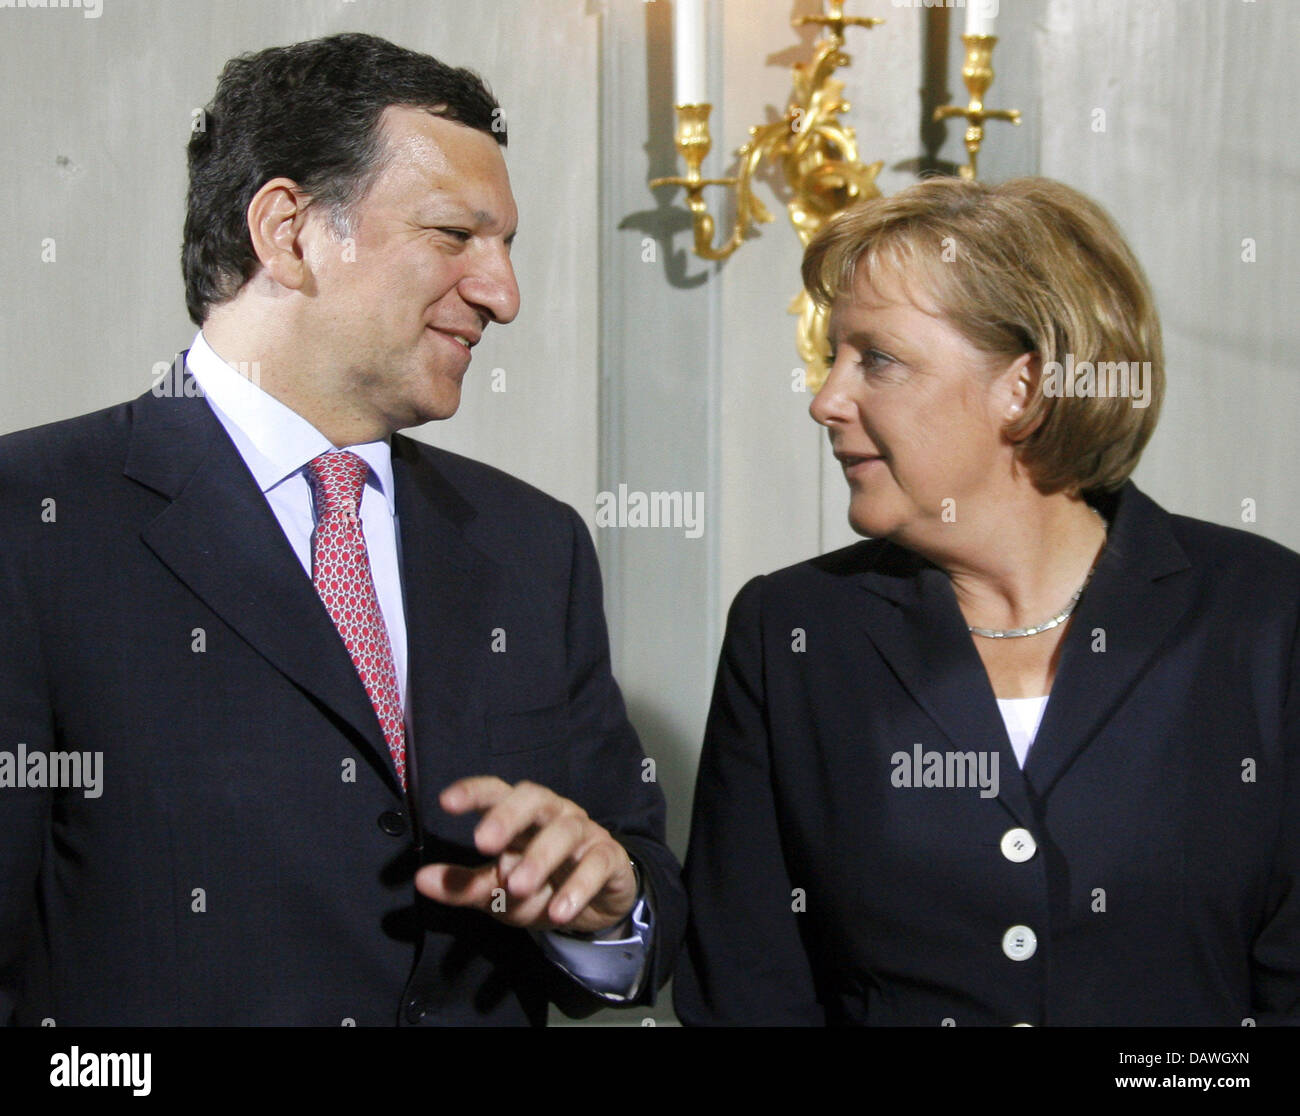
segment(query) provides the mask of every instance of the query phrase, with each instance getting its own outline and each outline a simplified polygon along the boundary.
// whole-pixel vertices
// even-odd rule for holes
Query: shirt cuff
[[[652,940],[654,917],[649,897],[644,892],[630,914],[630,925],[626,936],[610,939],[580,939],[555,931],[544,931],[534,934],[540,946],[550,960],[588,990],[612,1003],[632,1002],[640,991]]]

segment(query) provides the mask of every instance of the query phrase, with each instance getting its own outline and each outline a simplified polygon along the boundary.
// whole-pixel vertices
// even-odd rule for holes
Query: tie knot
[[[356,513],[370,466],[361,457],[348,451],[340,451],[322,454],[308,463],[307,469],[317,496],[320,517],[338,511]]]

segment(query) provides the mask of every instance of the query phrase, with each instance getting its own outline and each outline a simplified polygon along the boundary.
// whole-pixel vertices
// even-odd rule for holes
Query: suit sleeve
[[[1255,940],[1252,955],[1252,1008],[1257,1024],[1300,1025],[1300,631],[1296,631],[1288,667],[1287,690],[1281,721],[1280,752],[1284,785],[1281,821],[1270,879],[1267,916]]]
[[[50,750],[53,737],[52,717],[41,665],[42,659],[32,604],[21,591],[10,553],[0,555],[0,743],[1,763],[12,763],[7,776],[0,776],[0,1025],[12,1024],[25,999],[26,962],[37,917],[36,886],[52,815],[52,790],[18,786],[22,755]]]
[[[685,1025],[825,1026],[825,1013],[817,998],[811,965],[793,905],[791,884],[782,847],[772,777],[761,636],[762,578],[745,585],[732,605],[721,655],[697,779],[685,876],[691,911],[685,950],[674,980],[675,1010]]]
[[[600,575],[595,550],[585,525],[574,510],[568,509],[573,543],[566,639],[570,719],[574,752],[572,766],[576,802],[623,844],[640,868],[643,886],[654,913],[653,935],[639,994],[628,1004],[653,1004],[658,989],[666,982],[681,946],[686,920],[686,901],[678,861],[665,843],[666,806],[662,792],[627,715],[621,693],[612,675]],[[558,1002],[560,1009],[575,1015],[569,1004]],[[609,1006],[605,1000],[591,1006]]]

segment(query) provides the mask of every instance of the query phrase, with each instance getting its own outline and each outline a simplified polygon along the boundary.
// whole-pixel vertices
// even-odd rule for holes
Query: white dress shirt
[[[304,467],[319,455],[337,449],[313,425],[226,362],[211,348],[200,330],[189,349],[185,364],[218,420],[229,435],[268,502],[309,579],[312,571],[312,535],[315,525],[314,494]],[[389,637],[401,701],[407,711],[407,645],[399,547],[400,541],[389,441],[385,440],[345,447],[365,460],[369,468],[359,511],[375,590]],[[634,997],[641,983],[654,919],[644,897],[632,913],[630,937],[586,942],[548,931],[535,936],[550,958],[595,993],[615,1002]]]

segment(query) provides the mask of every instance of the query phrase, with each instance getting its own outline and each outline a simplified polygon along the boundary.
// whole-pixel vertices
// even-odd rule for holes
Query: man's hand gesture
[[[495,860],[474,868],[442,863],[421,867],[415,878],[417,888],[429,898],[451,905],[477,908],[508,924],[535,930],[597,932],[619,925],[631,911],[637,899],[638,882],[626,850],[579,806],[538,784],[522,781],[513,786],[492,775],[464,778],[444,789],[439,800],[443,809],[458,816],[475,810],[484,814],[473,832],[477,850]]]

